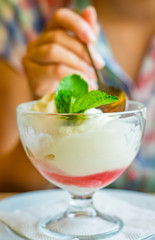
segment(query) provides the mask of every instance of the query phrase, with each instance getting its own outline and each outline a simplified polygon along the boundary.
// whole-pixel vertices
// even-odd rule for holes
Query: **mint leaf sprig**
[[[59,84],[55,94],[55,103],[59,114],[60,113],[83,113],[87,110],[93,108],[98,107],[105,104],[109,104],[114,102],[118,100],[117,96],[112,96],[98,90],[93,90],[89,92],[88,85],[88,83],[80,76],[75,74],[73,75],[69,75],[63,78]]]

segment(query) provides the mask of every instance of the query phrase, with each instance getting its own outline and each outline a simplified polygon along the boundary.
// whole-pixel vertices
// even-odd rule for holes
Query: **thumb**
[[[91,6],[89,6],[83,10],[81,14],[82,18],[83,18],[87,21],[94,31],[97,36],[99,32],[99,26],[97,20],[97,14],[95,8]]]

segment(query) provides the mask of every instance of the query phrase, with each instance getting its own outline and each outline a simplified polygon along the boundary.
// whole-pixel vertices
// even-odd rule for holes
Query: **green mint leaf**
[[[88,94],[88,86],[87,82],[78,75],[75,74],[71,76],[67,76],[62,79],[61,82],[60,82],[55,94],[55,102],[57,109],[59,113],[73,113],[73,109],[74,103],[77,99],[81,99],[84,95]]]
[[[88,85],[86,81],[78,75],[74,74],[75,75],[64,77],[61,82],[60,82],[55,94],[55,102],[57,109],[59,113],[80,113],[84,112],[89,109],[101,106],[101,105],[113,103],[119,99],[115,96],[112,96],[98,90],[95,90],[88,92]]]
[[[112,103],[118,100],[119,99],[115,96],[112,96],[98,90],[93,90],[89,92],[89,93],[74,101],[72,108],[72,112],[75,113],[80,113],[84,112],[89,109],[101,106],[101,105],[108,104]]]

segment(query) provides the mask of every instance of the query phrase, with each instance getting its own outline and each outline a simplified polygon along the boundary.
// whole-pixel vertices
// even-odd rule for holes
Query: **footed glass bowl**
[[[93,205],[92,196],[95,191],[106,186],[114,181],[124,172],[134,159],[140,147],[145,123],[146,109],[144,105],[140,103],[132,101],[127,101],[126,112],[108,113],[70,114],[58,114],[34,112],[30,110],[32,105],[36,102],[30,102],[19,105],[17,109],[17,118],[21,141],[27,155],[35,167],[48,181],[69,192],[71,196],[70,204],[67,210],[61,214],[52,217],[48,216],[39,223],[40,230],[49,235],[61,239],[103,239],[111,236],[119,232],[123,226],[123,222],[116,216],[107,215],[96,210]],[[77,222],[77,227],[79,227],[79,218],[82,225],[96,218],[94,225],[94,234],[75,235],[64,230],[60,230],[56,231],[52,230],[52,223],[64,221]],[[98,220],[102,222],[104,226],[102,232],[97,230]]]

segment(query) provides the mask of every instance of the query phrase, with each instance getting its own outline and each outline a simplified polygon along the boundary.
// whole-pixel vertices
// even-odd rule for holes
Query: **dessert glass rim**
[[[138,108],[133,110],[127,110],[120,112],[115,112],[103,113],[98,112],[86,113],[60,113],[44,112],[34,111],[23,107],[29,104],[32,105],[38,102],[38,100],[33,100],[35,101],[30,101],[22,103],[17,106],[16,111],[19,112],[29,114],[39,115],[44,116],[42,115],[51,116],[55,116],[60,117],[60,116],[64,117],[69,116],[83,116],[88,117],[104,115],[105,116],[110,116],[121,115],[132,114],[145,111],[146,107],[144,104],[138,101],[132,100],[127,100],[126,103],[127,101],[126,107],[129,103],[130,104],[137,106],[138,106]]]

